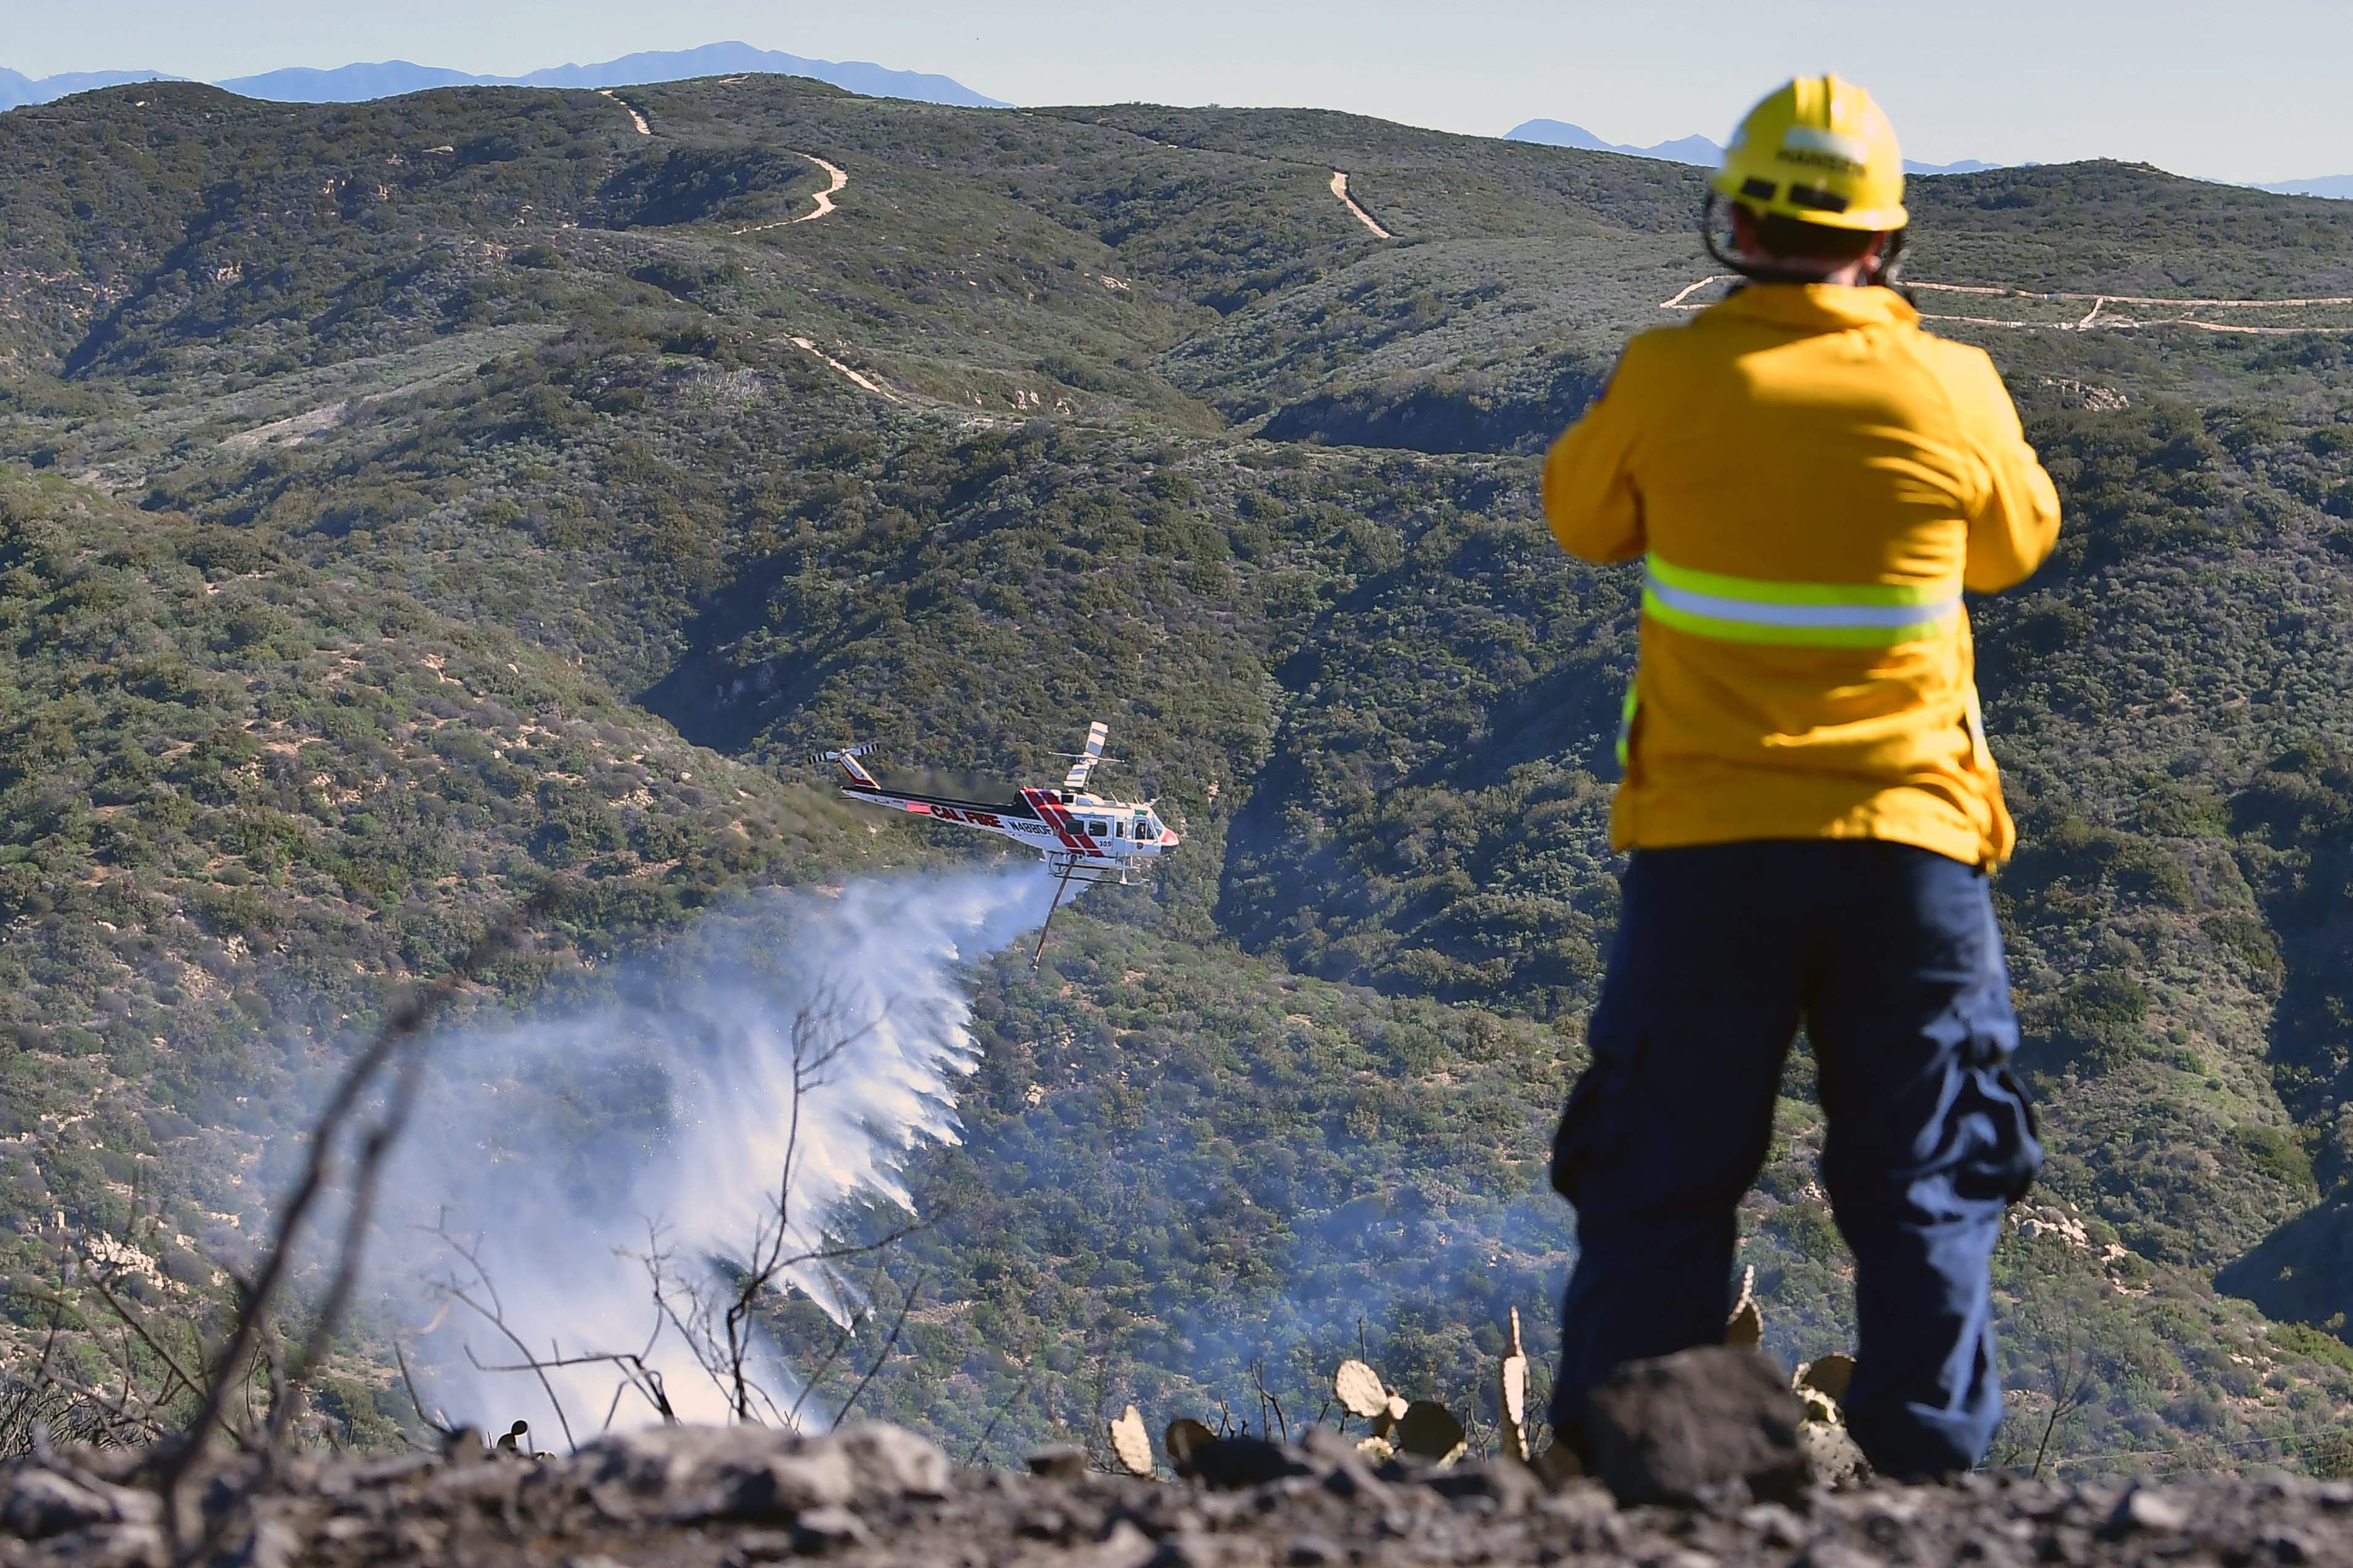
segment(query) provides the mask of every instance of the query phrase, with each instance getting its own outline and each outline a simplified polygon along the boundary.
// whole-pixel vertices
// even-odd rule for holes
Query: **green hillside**
[[[1563,559],[1535,515],[1533,454],[1599,386],[1620,342],[1704,278],[1693,169],[1305,111],[950,110],[754,77],[603,94],[445,91],[353,107],[261,105],[188,84],[116,89],[0,116],[0,449],[7,463],[6,967],[19,1054],[1,1087],[28,1272],[48,1223],[122,1235],[132,1164],[163,1182],[184,1252],[259,1213],[285,1110],[392,983],[443,963],[501,899],[556,871],[584,884],[554,947],[502,980],[512,995],[682,919],[724,887],[966,853],[916,826],[860,833],[797,762],[812,744],[876,738],[897,766],[1026,780],[1102,717],[1133,788],[1183,819],[1187,846],[1158,888],[1089,896],[1039,977],[1012,960],[976,977],[984,1064],[961,1102],[966,1141],[918,1159],[912,1185],[938,1222],[902,1255],[934,1294],[877,1396],[966,1442],[1011,1398],[1002,1444],[1086,1419],[1095,1399],[1243,1398],[1248,1367],[1377,1340],[1393,1375],[1462,1390],[1508,1305],[1546,1325],[1567,1234],[1541,1163],[1613,923],[1609,738],[1633,651],[1633,582]],[[2344,209],[2099,163],[1920,181],[1913,274],[1941,329],[1994,349],[2070,505],[2063,554],[2022,592],[1977,607],[1988,716],[2026,837],[2000,889],[2052,1156],[2038,1230],[2004,1252],[2024,1422],[2048,1391],[2043,1350],[2081,1341],[2098,1395],[2061,1436],[2086,1466],[2126,1451],[2295,1461],[2353,1403],[2348,832],[2353,832],[2353,320],[2321,306],[2111,304],[2105,300],[2284,300],[2353,294],[2353,220]],[[1848,1333],[1841,1257],[1809,1164],[1818,1131],[1801,1054],[1750,1237],[1776,1350],[1812,1355]]]

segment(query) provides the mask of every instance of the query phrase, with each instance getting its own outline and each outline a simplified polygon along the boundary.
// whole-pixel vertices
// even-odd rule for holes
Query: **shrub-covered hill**
[[[7,1270],[28,1289],[49,1266],[53,1215],[77,1234],[124,1235],[132,1194],[164,1205],[176,1232],[233,1258],[289,1164],[332,1051],[405,978],[438,975],[506,907],[554,874],[578,882],[538,952],[502,972],[509,986],[678,920],[731,885],[857,864],[875,842],[817,794],[691,746],[582,674],[504,633],[449,622],[416,601],[324,577],[245,531],[140,512],[79,486],[0,468],[0,999]]]
[[[127,841],[172,873],[129,879],[145,902],[16,914],[8,962],[55,944],[217,942],[230,980],[322,1026],[439,952],[518,880],[567,865],[608,900],[571,935],[610,944],[730,876],[804,876],[857,855],[950,852],[918,829],[855,835],[777,773],[814,742],[880,738],[898,766],[1033,778],[1092,717],[1109,720],[1129,786],[1184,816],[1187,846],[1158,889],[1082,904],[1060,983],[988,975],[969,1141],[916,1173],[942,1210],[921,1368],[889,1397],[963,1432],[1032,1370],[1063,1413],[1114,1362],[1143,1387],[1240,1375],[1250,1323],[1327,1343],[1369,1298],[1440,1378],[1469,1377],[1470,1321],[1558,1263],[1512,1215],[1561,1216],[1530,1184],[1612,921],[1608,736],[1633,651],[1631,581],[1562,560],[1535,518],[1530,453],[1600,385],[1618,342],[1704,274],[1691,170],[1314,113],[1107,108],[994,113],[864,100],[809,83],[759,77],[603,95],[454,91],[358,106],[260,106],[193,85],[143,85],[0,117],[0,449],[94,519],[64,556],[132,594],[226,714],[151,746],[171,700],[72,678],[43,643],[18,646],[78,717],[46,731],[67,801],[26,819],[16,860]],[[1923,294],[1929,309],[2069,330],[1942,323],[1995,347],[2072,508],[2063,553],[2024,593],[1978,607],[1989,713],[2029,835],[2001,886],[2064,1223],[2021,1243],[2010,1281],[2029,1384],[2040,1347],[2090,1342],[2099,1394],[2066,1438],[2077,1449],[2288,1442],[2348,1398],[2340,1346],[2211,1295],[2214,1273],[2274,1310],[2323,1325],[2347,1237],[2342,821],[2353,370],[2341,331],[2083,330],[2084,303]],[[2348,293],[2353,214],[2097,163],[1919,182],[1916,277],[1978,288],[2267,299]],[[1815,1143],[1801,1055],[1752,1240],[1779,1349],[1812,1354],[1843,1333],[1841,1259],[1807,1164]],[[72,989],[91,968],[51,959],[12,1005],[164,1061],[187,1009],[192,1054],[268,1035],[195,981],[103,1027]],[[250,607],[296,629],[212,634],[200,619]],[[47,587],[60,627],[131,624]],[[1331,191],[1334,172],[1393,237],[1376,237]],[[759,810],[801,828],[731,838]]]

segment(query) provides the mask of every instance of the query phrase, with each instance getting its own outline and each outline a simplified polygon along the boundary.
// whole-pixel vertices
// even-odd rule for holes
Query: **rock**
[[[1708,1553],[1687,1548],[1676,1548],[1649,1561],[1649,1568],[1719,1568],[1719,1559]]]
[[[1868,1552],[1835,1541],[1817,1541],[1794,1561],[1791,1568],[1886,1568],[1882,1560]]]
[[[1573,1478],[1553,1484],[1555,1489],[1538,1502],[1538,1510],[1551,1518],[1577,1522],[1588,1522],[1616,1516],[1616,1500],[1607,1489],[1596,1481],[1586,1478]]]
[[[802,1552],[825,1552],[846,1546],[869,1544],[872,1537],[863,1521],[845,1508],[828,1504],[806,1510],[797,1520],[792,1530],[796,1544]]]
[[[1237,1490],[1289,1477],[1310,1474],[1309,1468],[1282,1446],[1256,1437],[1232,1436],[1213,1439],[1191,1448],[1179,1465],[1179,1474],[1218,1489]]]
[[[1026,1462],[1031,1474],[1044,1478],[1065,1480],[1083,1479],[1088,1468],[1088,1457],[1085,1450],[1073,1445],[1053,1445],[1029,1455]]]
[[[1427,1483],[1432,1490],[1453,1500],[1478,1498],[1493,1500],[1498,1513],[1509,1515],[1526,1511],[1550,1489],[1542,1478],[1518,1460],[1497,1458],[1465,1462],[1433,1474]]]
[[[2135,1530],[2160,1533],[2177,1533],[2186,1529],[2190,1521],[2188,1510],[2179,1503],[2154,1488],[2137,1484],[2119,1500],[2109,1520],[2110,1530],[2117,1534]]]
[[[241,1560],[244,1568],[291,1568],[302,1558],[302,1541],[291,1525],[280,1520],[264,1520],[256,1528]]]
[[[39,1540],[99,1524],[116,1522],[121,1515],[112,1499],[40,1468],[29,1467],[18,1470],[11,1482],[5,1505],[0,1505],[0,1521],[11,1531],[26,1540]]]
[[[1215,1542],[1208,1536],[1185,1532],[1173,1535],[1162,1542],[1147,1563],[1146,1568],[1221,1568],[1221,1555]]]
[[[761,1428],[683,1426],[653,1427],[599,1436],[580,1447],[565,1468],[587,1485],[623,1487],[632,1492],[649,1495],[681,1492],[708,1482],[717,1472],[737,1473],[768,1455],[790,1451],[800,1440],[793,1435]]]
[[[79,1568],[169,1568],[173,1561],[160,1524],[144,1522],[100,1526],[59,1544],[67,1549],[60,1553]]]
[[[1143,1568],[1155,1557],[1157,1545],[1130,1521],[1121,1520],[1114,1524],[1107,1535],[1089,1552],[1082,1553],[1073,1561],[1080,1568]]]
[[[2317,1554],[2313,1540],[2295,1531],[2273,1531],[2262,1538],[2261,1543],[2271,1554],[2276,1563],[2293,1567],[2313,1562]]]
[[[758,1456],[747,1463],[729,1463],[711,1479],[718,1503],[716,1507],[690,1506],[679,1511],[683,1517],[703,1512],[748,1521],[793,1521],[807,1511],[849,1504],[860,1495],[860,1481],[844,1449],[838,1444],[812,1443],[798,1452]]]
[[[904,1428],[882,1422],[860,1422],[838,1430],[828,1440],[841,1446],[862,1481],[864,1495],[892,1494],[902,1497],[936,1499],[948,1497],[953,1488],[953,1468],[944,1452],[930,1441]]]
[[[1795,1548],[1807,1539],[1808,1533],[1803,1521],[1787,1507],[1778,1503],[1767,1502],[1752,1505],[1738,1515],[1738,1521],[1744,1529],[1761,1536],[1771,1545],[1785,1548]]]
[[[1319,1534],[1303,1534],[1293,1538],[1283,1561],[1294,1568],[1324,1568],[1327,1565],[1344,1563],[1348,1561],[1347,1552],[1335,1543]]]
[[[660,1427],[605,1436],[585,1446],[564,1470],[609,1516],[620,1520],[661,1516],[681,1521],[712,1518],[790,1523],[808,1510],[885,1499],[946,1496],[952,1473],[944,1453],[920,1436],[883,1423],[860,1423],[821,1437],[756,1427]]]
[[[1059,1509],[1048,1506],[1029,1508],[1021,1514],[1015,1528],[1020,1535],[1030,1539],[1066,1542],[1077,1532],[1071,1516]]]
[[[1725,1497],[1735,1482],[1760,1500],[1789,1500],[1806,1479],[1806,1458],[1798,1439],[1802,1410],[1780,1374],[1759,1354],[1726,1346],[1707,1346],[1625,1365],[1590,1393],[1586,1426],[1595,1470],[1622,1504],[1669,1502],[1688,1505]]]
[[[1955,1561],[1971,1563],[1978,1568],[2022,1568],[2023,1561],[2019,1544],[1994,1531],[1979,1531],[1970,1534],[1960,1543]]]
[[[1325,1427],[1314,1427],[1303,1436],[1299,1448],[1307,1464],[1321,1475],[1321,1486],[1335,1496],[1348,1500],[1378,1500],[1386,1489],[1375,1476],[1369,1459],[1352,1440]]]
[[[1818,1485],[1835,1488],[1857,1485],[1871,1475],[1871,1467],[1859,1447],[1842,1426],[1809,1419],[1800,1425],[1798,1436],[1810,1479]]]

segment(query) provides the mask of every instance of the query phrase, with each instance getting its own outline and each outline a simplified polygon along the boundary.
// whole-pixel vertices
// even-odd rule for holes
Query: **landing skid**
[[[1088,865],[1072,856],[1059,858],[1060,862],[1060,879],[1032,955],[1033,973],[1040,967],[1043,949],[1050,934],[1052,921],[1073,881],[1083,887],[1107,882],[1128,885],[1131,879],[1124,867],[1116,870],[1097,865]]]

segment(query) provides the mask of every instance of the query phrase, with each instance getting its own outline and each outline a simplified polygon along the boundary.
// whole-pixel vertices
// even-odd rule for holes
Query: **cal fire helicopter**
[[[875,742],[812,754],[812,763],[834,763],[843,775],[842,795],[850,799],[1009,838],[1038,851],[1060,879],[1031,960],[1037,969],[1053,917],[1071,884],[1129,883],[1181,840],[1158,816],[1154,804],[1105,800],[1086,790],[1092,772],[1103,763],[1108,726],[1096,721],[1059,788],[1022,787],[1013,802],[985,803],[886,789],[858,760],[878,750]]]

